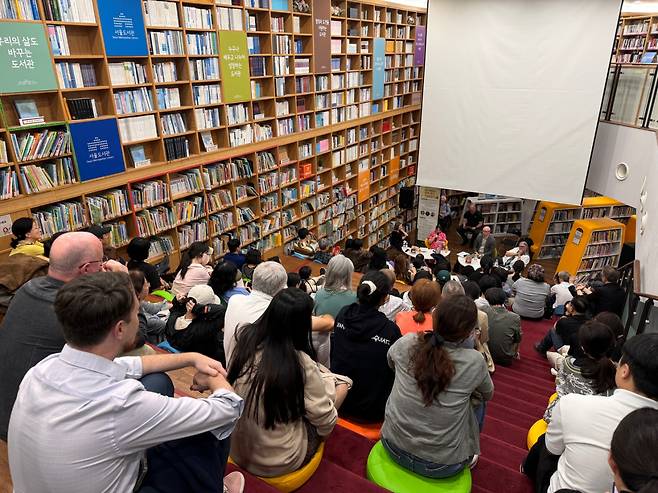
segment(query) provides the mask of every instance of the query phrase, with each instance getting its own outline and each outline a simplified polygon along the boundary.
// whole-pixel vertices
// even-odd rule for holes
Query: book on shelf
[[[211,132],[207,131],[203,131],[205,132],[201,132],[201,136],[202,144],[203,145],[206,152],[211,152],[217,150],[217,146],[214,141]]]
[[[178,79],[176,64],[172,61],[167,61],[165,62],[161,62],[153,63],[153,75],[156,83],[161,83],[170,82],[174,82]]]
[[[160,109],[167,109],[176,108],[181,106],[180,92],[178,87],[163,87],[156,89],[156,97],[159,110]]]
[[[272,16],[270,20],[270,25],[272,33],[273,32],[285,32],[285,18],[282,16]]]
[[[72,159],[68,157],[41,164],[23,165],[20,168],[21,180],[27,193],[31,194],[40,192],[57,187],[74,183],[78,183]]]
[[[134,145],[129,148],[129,153],[134,166],[134,167],[138,167],[145,166],[150,164],[150,159],[146,157],[145,149],[143,145]]]
[[[173,160],[180,159],[185,157],[189,157],[190,153],[189,142],[186,136],[180,136],[178,137],[166,138],[164,141],[167,160]]]
[[[0,199],[7,199],[12,198],[20,194],[18,179],[16,172],[13,168],[10,167],[0,168]]]
[[[38,124],[44,123],[44,117],[40,115],[36,102],[32,99],[16,99],[14,103],[15,110],[19,117],[19,124],[22,126]]]
[[[250,75],[253,77],[259,77],[267,75],[266,70],[266,61],[265,57],[250,57],[249,59]]]
[[[172,135],[186,132],[187,129],[184,117],[182,113],[167,113],[160,115],[162,131],[163,131],[163,135]]]
[[[98,113],[95,98],[64,98],[66,102],[69,114],[72,120],[76,120],[89,119],[98,117]]]
[[[219,63],[217,58],[202,58],[200,59],[189,60],[189,69],[191,80],[206,80],[219,79]]]
[[[261,50],[260,45],[260,40],[259,36],[255,35],[257,36],[248,36],[247,40],[248,50],[249,54],[259,54]]]
[[[4,164],[9,162],[6,142],[4,140],[0,139],[0,163]]]
[[[153,139],[157,138],[158,134],[156,124],[155,115],[145,115],[119,119],[118,124],[122,142],[124,143],[142,140]]]
[[[209,8],[202,8],[184,5],[184,16],[186,29],[213,29],[212,13]]]
[[[294,62],[295,72],[297,74],[310,74],[310,58],[295,58]]]
[[[46,129],[42,131],[32,132],[11,133],[11,136],[14,147],[15,153],[19,161],[26,161],[50,157],[54,157],[70,153],[71,140],[68,131],[62,130],[54,130]]]
[[[221,103],[221,93],[219,84],[202,84],[193,86],[193,96],[194,104],[198,106],[216,104]]]
[[[180,27],[177,5],[177,2],[172,2],[156,0],[143,0],[144,15],[147,26],[162,27]]]
[[[126,190],[122,189],[103,191],[101,195],[86,197],[87,206],[89,213],[91,224],[97,224],[109,220],[128,213],[130,209]]]
[[[43,6],[46,20],[61,21],[75,23],[96,23],[92,0],[43,0]]]
[[[5,19],[30,20],[39,20],[40,16],[38,7],[37,0],[6,0],[0,3],[0,18]]]
[[[73,231],[81,229],[87,226],[87,220],[83,205],[79,202],[62,202],[50,205],[33,212],[33,217],[46,239],[54,234],[61,231]]]
[[[215,33],[207,32],[201,33],[186,33],[187,51],[188,55],[217,55],[217,39]]]
[[[195,117],[197,130],[217,128],[221,126],[220,114],[219,108],[197,108],[193,111],[195,112]]]
[[[153,111],[152,99],[150,90],[146,87],[138,87],[140,88],[117,91],[114,94],[114,99],[116,110],[119,115],[134,113],[148,112]]]
[[[149,31],[149,35],[151,55],[184,55],[182,32],[178,31],[166,30],[164,31]]]
[[[124,61],[122,62],[112,62],[108,63],[109,73],[112,85],[121,85],[144,84],[148,82],[148,79],[145,65],[131,61]]]
[[[58,78],[59,84],[61,88],[71,88],[92,87],[97,85],[95,70],[93,64],[85,63],[80,63],[58,62],[56,65],[56,73]]]
[[[217,18],[219,26],[219,30],[229,30],[242,31],[243,27],[242,16],[243,10],[237,8],[217,7]]]
[[[246,30],[249,31],[257,31],[258,29],[258,25],[257,16],[248,12],[247,11],[246,18]]]

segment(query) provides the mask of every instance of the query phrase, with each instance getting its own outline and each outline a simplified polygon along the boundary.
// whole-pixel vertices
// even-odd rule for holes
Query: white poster
[[[3,215],[1,216],[0,217],[0,236],[6,236],[11,235],[12,220],[10,215]]]
[[[419,187],[418,222],[418,232],[417,237],[418,241],[423,242],[436,227],[439,215],[440,199],[440,189],[431,187]]]
[[[429,186],[567,203],[580,203],[595,135],[622,0],[431,0],[429,4],[421,137],[417,185]]]

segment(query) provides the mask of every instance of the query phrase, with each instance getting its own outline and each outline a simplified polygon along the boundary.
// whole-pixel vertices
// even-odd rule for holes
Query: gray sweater
[[[48,276],[31,279],[18,290],[9,307],[0,329],[0,398],[0,438],[6,441],[10,415],[21,382],[27,371],[47,356],[61,351],[65,343],[61,327],[53,310],[54,301],[58,291],[65,283]]]
[[[492,398],[494,388],[484,358],[477,350],[460,348],[449,342],[444,346],[455,366],[455,375],[447,387],[429,407],[424,406],[421,393],[409,365],[412,352],[417,340],[417,333],[406,335],[394,343],[388,351],[388,363],[395,371],[395,380],[386,407],[382,436],[396,446],[422,459],[439,464],[450,465],[462,462],[475,454],[479,454],[479,429],[471,401],[472,394],[477,393],[477,398],[488,400]]]

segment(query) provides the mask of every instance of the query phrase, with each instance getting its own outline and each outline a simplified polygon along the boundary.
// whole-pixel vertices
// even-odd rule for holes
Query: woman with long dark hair
[[[41,241],[42,233],[39,226],[33,218],[29,217],[22,217],[13,221],[11,229],[13,236],[10,245],[12,249],[9,255],[14,255],[19,253],[27,255],[38,256],[44,255],[44,246]]]
[[[574,393],[584,395],[611,395],[616,387],[615,380],[616,366],[609,357],[616,346],[616,338],[611,328],[603,323],[591,319],[578,329],[578,345],[570,347],[571,356],[567,356],[559,367],[556,379],[556,389],[558,397],[550,403],[544,415],[544,421],[550,422],[553,410],[560,398],[567,394]]]
[[[313,457],[322,439],[332,431],[337,421],[337,408],[347,392],[347,385],[335,385],[333,376],[316,363],[311,338],[313,300],[299,288],[287,288],[275,295],[267,309],[257,321],[241,330],[231,358],[227,379],[245,400],[244,412],[232,435],[231,456],[236,463],[253,474],[268,477],[279,476],[299,469]]]
[[[250,293],[243,287],[237,285],[241,279],[241,275],[236,265],[229,261],[225,261],[215,266],[209,279],[208,284],[212,287],[215,294],[220,297],[225,304],[228,304],[229,299],[235,294],[247,295]]]
[[[436,478],[452,476],[476,460],[479,453],[479,428],[484,417],[484,402],[493,397],[493,386],[485,361],[476,350],[463,348],[462,344],[478,325],[477,307],[469,297],[457,294],[443,298],[433,313],[434,331],[405,335],[388,350],[388,363],[395,371],[395,382],[386,406],[386,415],[382,431],[382,442],[392,459],[400,465],[420,475]]]
[[[618,491],[632,493],[658,493],[658,434],[658,410],[649,408],[641,408],[630,413],[619,423],[613,435],[610,448],[610,455],[608,461],[614,475],[614,482]]]
[[[212,249],[204,242],[193,242],[183,255],[175,278],[172,284],[172,291],[176,296],[185,297],[189,291],[193,286],[208,283],[212,269],[208,265],[211,259]]]
[[[356,292],[358,301],[342,308],[335,319],[335,325],[331,341],[331,368],[333,372],[350,377],[353,381],[353,388],[341,409],[341,414],[354,420],[365,422],[381,422],[384,416],[385,405],[393,383],[393,371],[388,367],[386,356],[389,347],[402,336],[396,324],[388,319],[379,309],[388,299],[391,285],[386,275],[378,271],[371,271],[363,276]]]

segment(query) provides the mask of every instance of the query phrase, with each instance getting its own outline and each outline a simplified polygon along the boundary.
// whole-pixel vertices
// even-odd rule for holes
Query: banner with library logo
[[[0,79],[0,93],[13,93],[52,90],[57,89],[57,84],[51,61],[50,53],[43,25],[37,23],[15,22],[5,22],[0,25],[0,66],[4,67],[3,75]]]
[[[141,0],[99,0],[97,2],[105,46],[106,56],[148,56]]]
[[[80,180],[85,181],[110,175],[125,171],[125,168],[116,119],[111,119],[100,120],[70,124],[70,130],[78,168]]]

